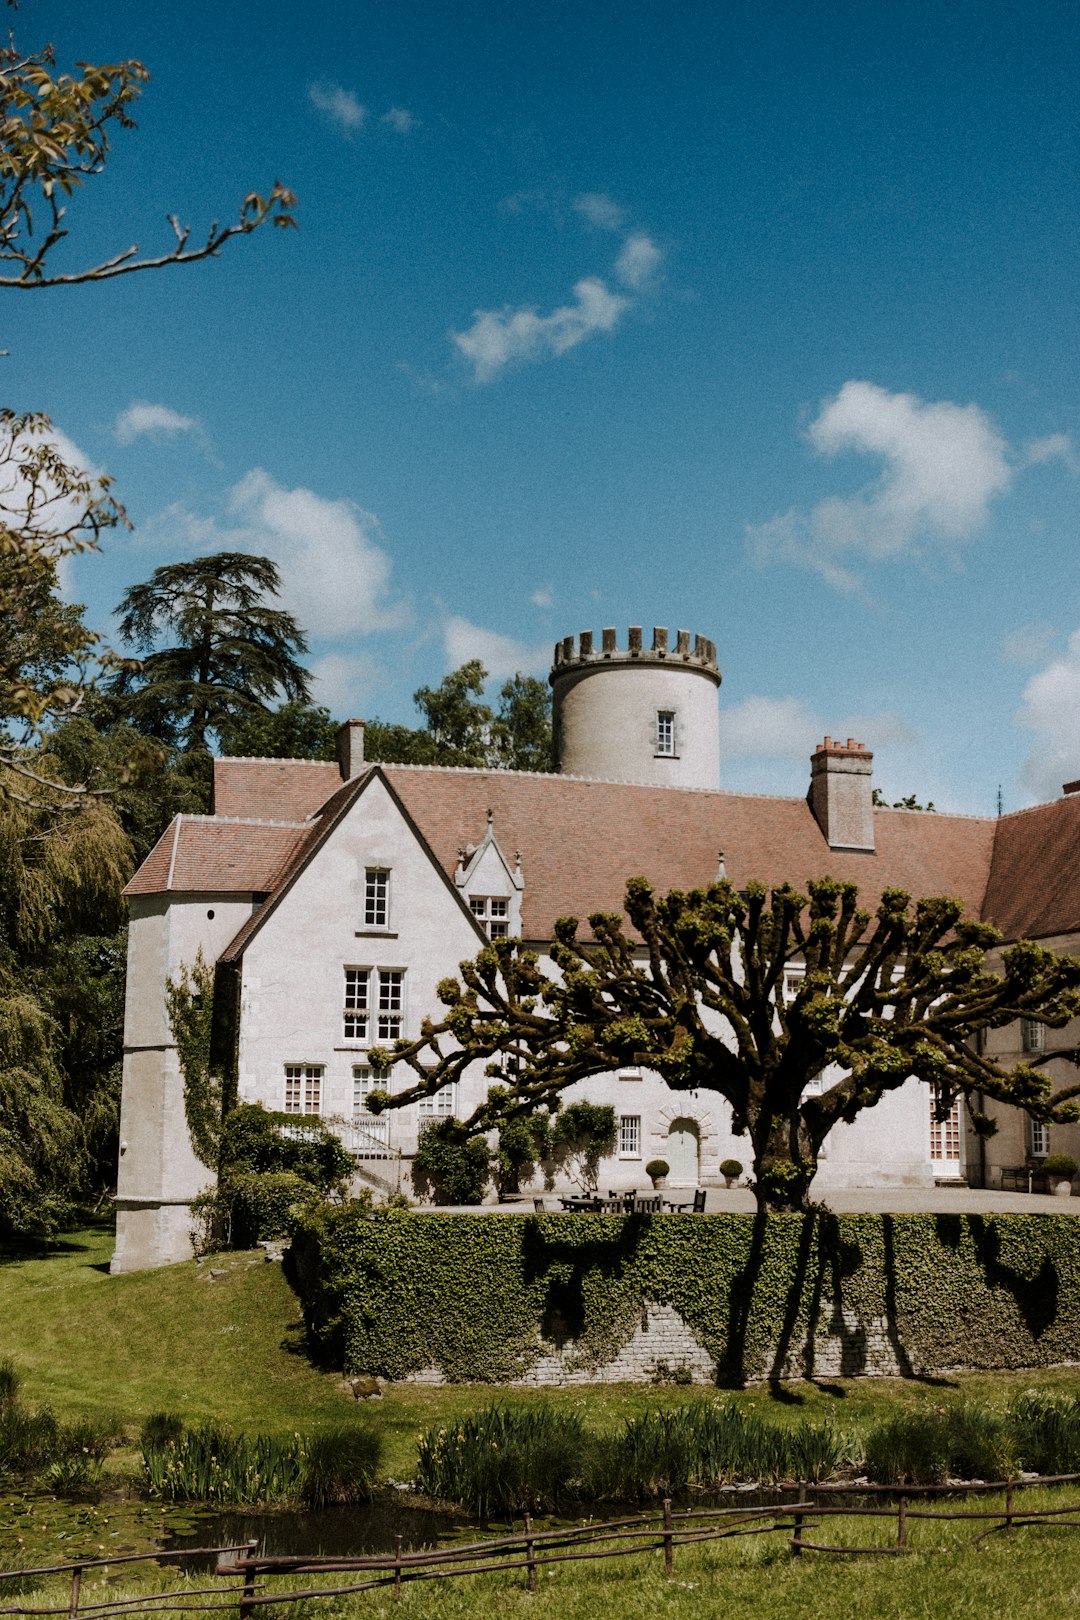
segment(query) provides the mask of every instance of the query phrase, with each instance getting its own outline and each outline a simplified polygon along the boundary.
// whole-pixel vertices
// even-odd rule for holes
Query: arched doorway
[[[699,1179],[699,1162],[700,1148],[698,1127],[695,1121],[687,1117],[679,1117],[671,1121],[669,1126],[665,1156],[669,1165],[669,1182],[676,1184],[697,1186]]]

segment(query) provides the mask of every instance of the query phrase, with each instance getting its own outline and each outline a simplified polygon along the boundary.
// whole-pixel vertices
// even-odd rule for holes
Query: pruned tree
[[[885,891],[873,917],[859,907],[857,886],[826,878],[808,884],[808,893],[753,883],[742,894],[726,881],[660,898],[642,877],[626,887],[625,912],[590,916],[591,940],[579,939],[576,918],[557,921],[549,970],[516,940],[494,941],[438,987],[446,1016],[423,1023],[420,1039],[370,1053],[373,1065],[406,1064],[419,1077],[414,1085],[370,1099],[369,1106],[399,1107],[436,1092],[478,1061],[511,1082],[494,1109],[499,1120],[554,1106],[567,1087],[596,1074],[635,1064],[655,1070],[675,1092],[712,1092],[728,1104],[735,1134],[749,1138],[757,1200],[762,1209],[804,1208],[822,1145],[836,1124],[852,1122],[913,1076],[933,1087],[942,1118],[963,1097],[978,1131],[991,1135],[994,1127],[977,1106],[978,1095],[1022,1107],[1038,1120],[1078,1118],[1079,1084],[1052,1093],[1051,1079],[1033,1065],[1006,1070],[976,1048],[975,1036],[1023,1017],[1059,1029],[1080,1011],[1080,961],[1023,940],[991,957],[1002,942],[995,928],[964,917],[961,901],[943,897],[913,901],[901,890]],[[490,1101],[462,1122],[466,1132],[482,1132],[495,1122]]]
[[[141,730],[190,750],[206,751],[208,733],[222,734],[259,712],[280,692],[293,702],[309,701],[308,674],[295,657],[307,651],[306,641],[293,615],[265,603],[280,590],[280,574],[271,559],[244,553],[226,552],[156,568],[149,581],[130,587],[118,606],[120,638],[145,653],[138,666],[121,668],[110,682],[111,689],[124,699],[121,711]],[[164,632],[174,644],[151,651]]]

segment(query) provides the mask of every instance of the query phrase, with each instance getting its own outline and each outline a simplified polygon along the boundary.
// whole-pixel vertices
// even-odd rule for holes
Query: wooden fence
[[[104,1558],[0,1572],[0,1582],[67,1577],[71,1585],[66,1603],[50,1607],[0,1603],[0,1615],[81,1617],[86,1620],[143,1613],[203,1612],[238,1609],[240,1620],[247,1620],[261,1607],[390,1588],[398,1599],[404,1583],[520,1571],[530,1591],[537,1591],[540,1570],[565,1563],[663,1552],[666,1573],[674,1572],[677,1548],[750,1535],[785,1533],[794,1558],[812,1551],[850,1556],[890,1556],[911,1551],[909,1532],[913,1521],[982,1523],[974,1541],[1036,1523],[1080,1528],[1080,1500],[1048,1508],[1025,1509],[1017,1504],[1017,1493],[1026,1487],[1075,1484],[1080,1474],[1035,1477],[964,1486],[882,1486],[799,1483],[795,1502],[770,1506],[673,1510],[666,1500],[661,1511],[595,1524],[538,1530],[526,1515],[522,1531],[467,1544],[407,1553],[398,1535],[394,1552],[359,1556],[260,1555],[257,1542]],[[84,1603],[81,1583],[88,1570],[151,1562],[178,1564],[216,1556],[212,1586],[184,1586],[172,1591]],[[834,1519],[888,1520],[895,1527],[888,1542],[863,1546],[808,1539],[807,1533]],[[951,1495],[969,1498],[994,1493],[1005,1497],[1001,1507],[919,1507],[911,1504]],[[269,1590],[267,1578],[349,1575],[361,1578],[337,1583]]]

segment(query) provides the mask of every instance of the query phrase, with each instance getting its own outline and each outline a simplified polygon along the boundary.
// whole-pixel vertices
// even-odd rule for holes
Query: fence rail
[[[988,1523],[972,1541],[1033,1524],[1080,1528],[1080,1500],[1052,1507],[1018,1507],[1016,1493],[1031,1487],[1076,1484],[1080,1474],[1020,1478],[961,1486],[885,1486],[797,1483],[795,1502],[765,1506],[673,1510],[666,1500],[661,1510],[595,1524],[538,1530],[526,1514],[522,1531],[467,1544],[406,1552],[399,1534],[394,1552],[351,1556],[260,1555],[257,1542],[96,1558],[0,1572],[0,1582],[66,1576],[71,1580],[68,1600],[60,1606],[0,1605],[0,1615],[98,1620],[141,1613],[212,1612],[237,1609],[241,1620],[248,1620],[257,1608],[391,1587],[398,1598],[404,1583],[517,1571],[524,1573],[529,1591],[537,1591],[539,1570],[559,1564],[663,1552],[666,1572],[673,1573],[677,1548],[750,1535],[785,1533],[793,1558],[810,1552],[854,1556],[893,1556],[910,1552],[909,1527],[912,1521]],[[93,1569],[154,1562],[174,1565],[215,1556],[214,1579],[239,1581],[239,1586],[214,1585],[94,1602],[83,1601],[82,1577]],[[860,1547],[807,1539],[806,1533],[837,1517],[894,1521],[896,1532],[892,1542]],[[979,1496],[991,1492],[1005,1495],[1001,1508],[918,1508],[912,1502],[949,1495]],[[345,1583],[276,1590],[267,1589],[267,1578],[350,1573],[363,1578]],[[830,1502],[838,1494],[861,1501]]]

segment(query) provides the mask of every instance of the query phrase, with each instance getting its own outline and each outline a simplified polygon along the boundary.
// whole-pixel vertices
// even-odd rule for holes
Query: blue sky
[[[207,264],[90,287],[9,295],[4,342],[11,404],[47,410],[87,463],[111,473],[136,527],[70,567],[68,588],[103,629],[123,589],[163,562],[229,546],[270,553],[283,567],[286,604],[309,630],[318,696],[336,713],[410,720],[412,690],[476,654],[501,678],[517,667],[544,675],[555,639],[589,627],[668,624],[715,638],[722,668],[722,785],[746,791],[804,793],[810,753],[825,731],[867,741],[882,790],[981,815],[1051,796],[1080,771],[1077,336],[1078,12],[1069,4],[696,4],[677,0],[355,4],[81,4],[27,0],[14,20],[23,47],[52,37],[63,62],[140,57],[152,71],[134,132],[119,134],[108,170],[72,202],[70,264],[129,245],[166,248],[171,210],[198,230],[279,178],[298,194],[299,232],[261,232]]]

